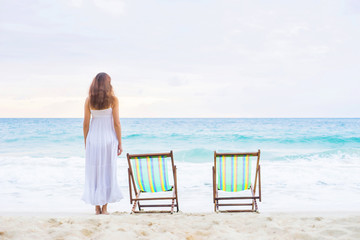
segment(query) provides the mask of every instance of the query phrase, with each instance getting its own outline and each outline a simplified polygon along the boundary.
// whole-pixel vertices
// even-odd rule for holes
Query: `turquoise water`
[[[360,119],[177,119],[121,119],[124,153],[162,152],[173,150],[178,170],[180,201],[183,211],[212,211],[212,192],[211,166],[213,159],[213,151],[256,151],[261,148],[261,158],[264,202],[260,204],[260,209],[266,211],[297,210],[360,210],[359,202],[360,190]],[[84,146],[82,128],[82,119],[0,119],[0,204],[10,211],[30,211],[35,208],[44,211],[54,211],[60,204],[62,211],[87,211],[89,207],[80,201],[84,176]],[[126,197],[128,190],[125,153],[119,159],[118,167],[120,186]],[[116,210],[130,210],[128,200],[124,199],[121,203],[114,204]],[[194,198],[200,200],[194,204]]]
[[[296,153],[301,155],[312,153],[317,154],[338,151],[351,154],[359,152],[360,146],[360,119],[122,119],[123,137],[123,143],[124,151],[132,153],[139,152],[152,152],[174,150],[179,161],[194,162],[205,162],[210,160],[214,150],[223,151],[244,151],[261,149],[268,160],[275,161],[292,158],[297,159]],[[34,157],[52,157],[59,158],[84,156],[83,147],[82,119],[0,119],[0,154],[11,155],[20,155]]]

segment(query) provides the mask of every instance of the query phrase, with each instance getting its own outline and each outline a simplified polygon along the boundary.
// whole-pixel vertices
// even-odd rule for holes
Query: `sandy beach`
[[[360,0],[328,1],[186,1],[66,0],[56,1],[0,0],[0,240],[130,240],[134,239],[199,240],[360,240],[360,72],[357,64],[360,58]],[[260,212],[232,213],[217,213],[213,210],[255,210]],[[174,207],[175,213],[144,213],[143,210],[169,210]],[[110,215],[94,215],[102,212]],[[141,213],[131,214],[136,209]]]
[[[177,213],[172,215],[168,214],[131,214],[124,212],[115,212],[108,216],[83,215],[57,214],[43,214],[39,216],[32,214],[23,215],[13,214],[1,214],[0,219],[0,239],[109,239],[228,239],[360,239],[360,213],[262,213],[258,214],[254,213],[229,214],[225,213]]]

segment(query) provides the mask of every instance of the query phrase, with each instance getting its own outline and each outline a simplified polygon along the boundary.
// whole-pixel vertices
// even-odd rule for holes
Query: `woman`
[[[98,73],[93,80],[89,90],[89,95],[85,102],[85,106],[83,128],[84,134],[86,158],[85,171],[85,187],[82,199],[87,203],[94,205],[96,214],[104,214],[108,215],[107,206],[108,203],[116,202],[123,198],[117,180],[117,157],[122,153],[121,132],[121,127],[119,117],[119,106],[118,99],[114,95],[110,76],[105,73]],[[90,116],[92,117],[90,124]]]

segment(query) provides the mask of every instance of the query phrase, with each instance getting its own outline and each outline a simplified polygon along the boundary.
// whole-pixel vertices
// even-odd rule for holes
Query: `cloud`
[[[125,3],[121,0],[93,0],[94,5],[99,8],[108,13],[114,16],[119,16],[123,14],[125,9]]]
[[[112,78],[114,88],[122,104],[123,116],[141,116],[142,108],[147,110],[146,116],[155,117],[159,116],[166,117],[175,108],[177,117],[228,116],[236,117],[249,116],[259,117],[298,116],[300,108],[302,116],[358,116],[360,101],[353,89],[360,89],[358,66],[360,31],[356,23],[360,21],[360,15],[348,12],[348,8],[358,6],[356,1],[339,2],[331,1],[327,2],[308,0],[298,2],[294,1],[266,2],[259,3],[246,1],[177,1],[73,0],[53,1],[39,0],[30,5],[24,0],[4,1],[0,9],[0,50],[1,78],[0,97],[6,98],[0,106],[0,112],[6,115],[13,111],[8,106],[16,106],[17,116],[28,116],[40,112],[36,104],[42,104],[38,97],[51,99],[51,106],[59,107],[58,115],[69,116],[69,112],[60,107],[71,98],[74,105],[82,107],[91,80],[100,70],[109,73]],[[75,108],[70,112],[77,117],[82,117],[82,109],[77,114]],[[340,106],[346,105],[347,113]],[[331,108],[335,103],[339,103],[336,108]]]
[[[84,0],[65,0],[66,4],[67,4],[72,7],[79,8],[83,6]]]

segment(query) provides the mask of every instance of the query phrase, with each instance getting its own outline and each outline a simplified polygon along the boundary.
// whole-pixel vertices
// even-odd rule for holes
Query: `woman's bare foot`
[[[109,215],[109,212],[107,210],[107,204],[106,204],[104,205],[103,205],[101,210],[101,214],[108,215]]]
[[[101,209],[99,205],[96,205],[95,209],[96,215],[98,215],[102,213]]]

